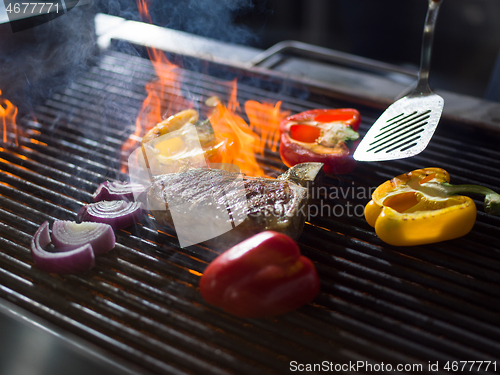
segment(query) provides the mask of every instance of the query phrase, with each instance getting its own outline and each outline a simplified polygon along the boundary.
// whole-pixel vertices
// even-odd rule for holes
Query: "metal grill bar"
[[[488,244],[500,236],[500,219],[479,212],[475,229],[463,239],[434,245],[404,248],[391,247],[381,242],[362,217],[329,216],[311,218],[298,242],[304,254],[315,262],[322,281],[321,293],[310,305],[278,318],[242,321],[206,305],[197,291],[199,275],[218,252],[202,245],[180,249],[174,231],[160,227],[151,216],[135,227],[117,233],[117,246],[112,252],[98,257],[96,267],[85,275],[57,276],[38,271],[32,264],[29,248],[31,236],[44,220],[75,219],[79,208],[89,200],[98,184],[108,178],[126,178],[120,171],[122,161],[121,146],[134,130],[136,117],[146,95],[144,85],[155,78],[150,61],[108,50],[88,73],[58,93],[36,110],[36,121],[26,117],[20,121],[24,132],[18,149],[5,147],[0,152],[0,296],[153,373],[267,374],[286,373],[292,360],[301,363],[368,361],[425,364],[429,361],[498,359],[500,326],[500,249]],[[424,153],[412,159],[359,165],[353,175],[327,178],[326,188],[373,187],[397,174],[421,167],[436,165],[446,168],[456,183],[477,183],[499,190],[500,153],[492,142],[458,132],[443,124]],[[283,109],[297,112],[317,107],[337,107],[346,104],[327,97],[307,97],[291,83],[260,82],[254,86],[244,79],[237,87],[240,102],[251,99],[283,100]],[[228,91],[216,74],[208,75],[180,69],[183,90],[201,103],[207,96],[218,95],[225,100]],[[278,155],[268,150],[259,160],[270,174],[285,170]],[[327,200],[328,207],[366,204],[368,199],[347,196]],[[366,131],[378,114],[376,110],[362,106],[362,132]]]

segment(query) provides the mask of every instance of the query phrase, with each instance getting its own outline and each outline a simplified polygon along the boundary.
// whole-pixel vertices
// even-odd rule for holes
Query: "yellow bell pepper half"
[[[370,225],[375,228],[376,233],[380,239],[389,244],[397,246],[411,246],[432,243],[454,239],[465,235],[473,228],[476,218],[476,206],[471,198],[454,194],[463,193],[485,194],[485,211],[492,214],[500,215],[500,196],[490,189],[475,185],[449,185],[450,176],[445,170],[438,168],[424,168],[400,175],[384,183],[377,188],[372,195],[372,200],[365,206],[365,218]]]

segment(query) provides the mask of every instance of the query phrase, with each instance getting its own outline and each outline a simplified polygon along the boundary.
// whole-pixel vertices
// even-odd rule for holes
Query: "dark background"
[[[421,39],[427,6],[427,0],[178,0],[150,0],[150,11],[155,24],[225,41],[248,45],[265,49],[282,40],[296,40],[397,64],[413,66],[419,66]],[[431,76],[431,86],[480,97],[484,97],[500,46],[500,0],[443,0],[436,29]],[[131,19],[139,19],[134,0],[98,0],[100,11]]]

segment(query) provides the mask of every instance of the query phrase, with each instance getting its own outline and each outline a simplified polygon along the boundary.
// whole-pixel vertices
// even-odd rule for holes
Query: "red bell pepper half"
[[[341,109],[318,109],[306,111],[286,118],[280,124],[281,141],[280,146],[280,154],[283,161],[288,167],[305,162],[319,162],[324,163],[324,171],[328,174],[345,174],[350,172],[356,167],[356,162],[352,156],[358,143],[359,135],[357,131],[361,121],[360,113],[356,109],[345,108]]]
[[[267,231],[258,234],[236,245],[217,257],[205,270],[199,284],[202,297],[209,303],[219,307],[227,312],[240,317],[253,318],[278,315],[295,309],[311,301],[318,293],[320,289],[320,281],[316,270],[312,262],[301,254],[298,246],[292,238],[280,233]]]

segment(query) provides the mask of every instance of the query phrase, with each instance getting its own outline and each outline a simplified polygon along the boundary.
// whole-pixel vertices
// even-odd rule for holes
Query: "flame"
[[[250,125],[245,122],[237,97],[237,80],[220,84],[229,86],[231,92],[226,106],[219,99],[209,113],[203,114],[210,120],[218,146],[214,158],[206,156],[211,162],[234,164],[240,168],[241,172],[251,176],[265,176],[263,169],[258,165],[256,154],[264,155],[266,144],[271,150],[276,151],[279,137],[278,123],[289,113],[281,110],[281,101],[276,104],[247,101],[244,106]],[[122,147],[123,155],[128,155],[132,148],[136,147],[139,140],[154,126],[166,118],[180,111],[194,107],[193,103],[183,97],[181,88],[182,82],[179,72],[179,67],[169,61],[163,51],[148,47],[148,53],[158,79],[145,85],[147,96],[137,117],[134,132]],[[137,0],[138,9],[144,21],[151,23],[147,0]],[[122,172],[126,172],[126,163],[123,163]]]
[[[141,111],[141,115],[144,112],[148,113],[147,117],[144,122],[146,131],[163,119],[180,111],[185,109],[192,108],[192,104],[182,96],[181,88],[182,82],[179,78],[178,73],[179,67],[170,62],[163,51],[153,48],[148,48],[148,54],[158,78],[159,79],[146,85],[146,89],[148,96]],[[140,14],[145,21],[152,23],[146,0],[138,0],[137,3]],[[168,107],[163,107],[163,103],[168,103]]]
[[[252,130],[257,131],[260,135],[256,150],[263,156],[266,146],[276,153],[279,140],[279,124],[284,118],[290,115],[290,111],[281,111],[281,101],[279,101],[274,105],[270,103],[262,103],[252,100],[245,101],[245,111],[249,120]]]
[[[152,19],[151,19],[148,7],[147,1],[145,0],[137,0],[137,4],[140,15],[142,16],[144,20],[150,23],[152,23]]]
[[[256,144],[258,143],[258,136],[250,128],[238,113],[240,109],[239,103],[236,99],[237,87],[236,81],[233,81],[233,89],[227,107],[219,101],[209,117],[210,122],[214,130],[215,136],[218,142],[222,142],[223,145],[220,151],[221,155],[221,162],[237,165],[242,173],[253,176],[263,176],[264,172],[258,163],[255,157]]]
[[[136,119],[135,130],[123,146],[121,150],[125,153],[135,147],[138,139],[154,126],[165,118],[184,109],[192,108],[192,104],[187,100],[182,97],[181,88],[182,82],[178,79],[177,66],[169,62],[164,53],[155,49],[148,49],[148,53],[158,78],[157,80],[147,83],[145,89],[148,94]]]
[[[278,124],[288,113],[280,110],[281,103],[279,102],[275,105],[268,103],[260,103],[256,101],[246,101],[245,106],[246,114],[250,121],[249,126],[240,115],[241,110],[237,97],[237,81],[233,80],[231,85],[232,89],[227,107],[219,101],[209,118],[217,140],[224,143],[222,150],[222,163],[228,163],[237,165],[242,173],[252,176],[266,176],[256,159],[257,152],[263,156],[266,144],[276,152],[279,133]]]
[[[14,135],[14,143],[17,148],[18,144],[18,132],[17,128],[16,119],[18,112],[18,108],[8,100],[0,97],[0,121],[1,119],[2,129],[3,131],[2,140],[4,144],[9,143],[9,134]],[[0,95],[1,97],[2,92],[0,89]]]
[[[178,78],[178,67],[169,61],[163,51],[153,48],[148,48],[148,54],[158,79],[145,85],[147,96],[135,121],[135,130],[124,143],[122,147],[122,155],[127,157],[131,150],[137,146],[138,140],[154,126],[165,118],[184,109],[192,108],[192,104],[182,96],[181,87],[182,82]],[[147,22],[152,23],[146,0],[137,0],[137,4],[141,17]],[[122,172],[126,172],[126,166],[124,162],[122,165]]]

